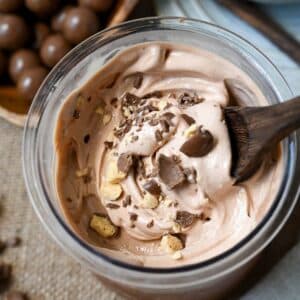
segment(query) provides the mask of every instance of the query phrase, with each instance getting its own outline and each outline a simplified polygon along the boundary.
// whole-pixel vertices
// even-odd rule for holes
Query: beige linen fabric
[[[0,207],[1,211],[0,222],[0,239],[12,237],[18,234],[22,239],[22,244],[19,248],[10,249],[0,256],[0,261],[5,261],[14,265],[14,278],[12,288],[27,292],[31,300],[62,300],[66,299],[79,300],[99,300],[123,299],[113,292],[102,286],[100,282],[87,270],[65,254],[61,248],[52,240],[39,221],[32,208],[26,193],[22,172],[21,155],[22,129],[10,124],[4,120],[0,118]],[[3,295],[0,295],[0,299],[3,299]]]

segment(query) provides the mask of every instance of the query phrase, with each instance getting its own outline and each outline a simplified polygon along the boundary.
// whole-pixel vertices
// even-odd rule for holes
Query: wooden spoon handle
[[[270,146],[277,143],[287,136],[292,132],[300,127],[300,95],[288,101],[278,104],[272,106],[260,107],[249,107],[249,110],[252,110],[249,121],[249,132],[253,133],[256,136],[252,136],[252,138],[258,138],[261,140],[261,144],[268,144],[265,146]]]

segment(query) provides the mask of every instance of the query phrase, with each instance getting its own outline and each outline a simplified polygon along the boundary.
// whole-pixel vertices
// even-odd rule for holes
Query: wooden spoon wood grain
[[[276,147],[279,142],[300,127],[300,95],[288,101],[276,105],[261,107],[249,107],[231,106],[224,108],[224,113],[231,141],[232,153],[232,162],[231,175],[239,182],[246,180],[258,169],[266,154]]]

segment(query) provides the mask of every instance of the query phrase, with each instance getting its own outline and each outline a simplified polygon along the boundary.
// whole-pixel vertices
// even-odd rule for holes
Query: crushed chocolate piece
[[[152,220],[148,223],[147,223],[146,227],[149,228],[153,227],[154,223],[154,221]]]
[[[143,185],[143,188],[148,192],[153,195],[158,196],[161,194],[161,188],[159,184],[153,179],[152,179],[148,181]]]
[[[88,134],[84,136],[84,140],[83,138],[85,144],[88,144],[90,140],[90,135]]]
[[[138,209],[140,208],[136,205],[132,206],[136,209]]]
[[[192,214],[186,211],[177,211],[176,216],[175,222],[177,223],[184,228],[189,226],[193,223],[195,219],[195,215]]]
[[[166,112],[162,115],[165,119],[166,117],[166,120],[171,121],[175,116],[175,114],[171,112]]]
[[[132,142],[133,142],[137,141],[139,138],[139,136],[132,136],[132,140],[131,138]]]
[[[21,238],[17,236],[10,238],[5,241],[5,245],[8,247],[12,248],[14,247],[18,247],[21,243]]]
[[[104,145],[106,149],[112,149],[113,145],[113,142],[111,141],[104,141]]]
[[[128,92],[126,92],[124,96],[123,95],[122,104],[125,106],[137,106],[139,103],[141,99],[137,96]]]
[[[184,120],[189,126],[193,124],[194,122],[195,124],[195,120],[193,118],[186,114],[182,114],[181,116]]]
[[[5,250],[7,245],[6,242],[4,242],[0,240],[0,255],[3,251],[4,253],[4,249]]]
[[[165,49],[164,57],[164,61],[166,61],[168,58],[171,52],[171,50],[169,49]]]
[[[156,130],[155,133],[155,137],[158,142],[163,140],[163,138],[161,132],[158,130]]]
[[[73,118],[75,119],[79,119],[80,117],[80,111],[77,109],[76,108],[73,112]]]
[[[112,209],[116,209],[120,208],[120,205],[112,203],[108,203],[106,206],[108,208]]]
[[[22,292],[16,291],[9,291],[5,296],[5,300],[28,300],[28,298],[26,294]]]
[[[163,131],[164,132],[169,132],[170,126],[170,125],[167,121],[162,119],[162,120],[159,121],[160,124]]]
[[[195,94],[191,95],[189,93],[185,92],[179,96],[179,104],[182,106],[192,106],[196,104],[198,104],[204,101],[204,98],[199,98],[198,95]]]
[[[181,146],[180,151],[186,155],[190,157],[201,157],[206,155],[213,149],[214,145],[214,139],[211,133],[207,130],[203,130],[200,128],[198,128],[198,131]]]
[[[115,97],[110,100],[110,103],[113,107],[118,101],[118,99]]]
[[[119,156],[117,163],[118,170],[126,174],[128,173],[133,163],[133,159],[131,154],[125,153],[124,153]]]
[[[166,155],[161,154],[159,157],[158,161],[159,171],[159,175],[162,181],[171,189],[172,189],[179,185],[185,181],[185,177],[183,172],[180,166],[170,157],[164,156]]]
[[[127,206],[131,205],[131,196],[129,195],[127,195],[123,201],[122,204],[123,207],[127,207]]]
[[[141,87],[143,79],[143,74],[140,72],[138,72],[132,75],[133,77],[133,87],[137,89],[139,89]]]
[[[121,139],[125,134],[129,132],[132,126],[132,121],[128,119],[121,121],[118,128],[114,128],[114,134],[117,138]]]
[[[131,222],[132,221],[136,221],[138,217],[139,216],[135,213],[130,212],[128,213],[130,217]]]
[[[8,283],[11,279],[12,273],[12,266],[9,264],[4,263],[0,263],[0,285],[4,283]]]
[[[135,224],[131,223],[133,224],[130,224],[130,228],[135,228],[136,227]]]
[[[159,124],[159,120],[157,119],[150,119],[149,124],[151,126],[157,126]]]
[[[143,99],[156,98],[161,98],[163,95],[164,94],[160,91],[154,91],[149,93],[148,93],[142,97]]]
[[[184,172],[185,175],[188,182],[192,184],[195,183],[196,183],[197,174],[195,169],[193,168],[184,168],[183,172]]]
[[[88,102],[91,102],[92,98],[91,96],[88,96],[87,99]]]

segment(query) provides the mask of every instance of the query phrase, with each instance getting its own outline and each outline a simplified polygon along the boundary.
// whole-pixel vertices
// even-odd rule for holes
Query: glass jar
[[[188,45],[208,50],[232,62],[251,77],[271,104],[280,102],[293,96],[283,77],[273,64],[256,48],[240,37],[215,25],[185,18],[167,17],[165,18],[147,18],[128,22],[105,30],[93,36],[76,47],[59,62],[46,79],[37,93],[30,110],[25,129],[23,144],[23,165],[26,184],[30,199],[41,221],[48,231],[64,250],[105,282],[128,295],[152,299],[175,299],[183,296],[187,299],[194,299],[196,294],[201,299],[210,299],[223,294],[239,281],[245,273],[253,264],[258,255],[272,240],[286,221],[296,202],[298,192],[297,169],[299,165],[298,144],[298,137],[295,133],[283,142],[284,173],[278,193],[269,211],[255,229],[236,245],[227,251],[206,261],[191,265],[167,269],[133,266],[106,256],[97,251],[77,237],[64,218],[58,202],[55,186],[54,171],[55,161],[54,132],[59,110],[69,93],[79,87],[95,73],[102,65],[119,51],[132,45],[149,41],[166,41]]]

